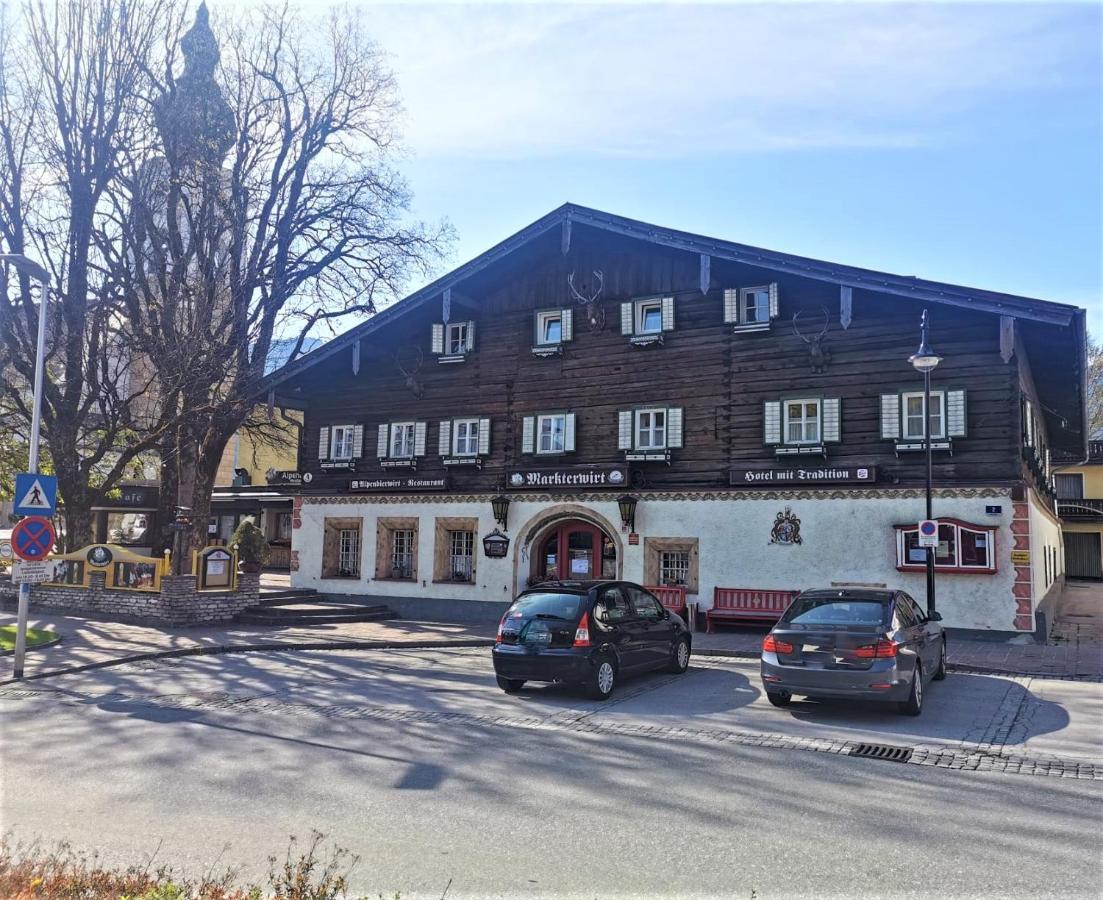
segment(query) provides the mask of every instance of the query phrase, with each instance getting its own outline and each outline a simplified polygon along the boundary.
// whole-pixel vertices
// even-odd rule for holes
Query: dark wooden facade
[[[907,361],[918,345],[920,310],[930,308],[932,344],[945,359],[934,374],[933,387],[966,391],[967,435],[953,440],[953,450],[935,452],[934,477],[940,487],[1014,484],[1040,479],[1023,461],[1019,357],[1001,358],[1000,315],[959,305],[942,305],[866,288],[853,288],[852,320],[846,329],[841,325],[839,285],[730,259],[712,258],[708,293],[701,294],[699,254],[575,224],[567,253],[559,229],[549,229],[452,288],[451,319],[476,321],[475,348],[462,363],[441,365],[430,351],[431,324],[442,321],[440,298],[389,311],[385,323],[359,338],[358,373],[353,373],[354,347],[309,356],[276,377],[274,401],[306,410],[299,469],[314,476],[304,493],[346,494],[350,479],[380,477],[386,472],[376,457],[376,427],[383,422],[416,420],[428,422],[427,454],[417,460],[417,476],[449,475],[451,492],[480,493],[502,490],[509,469],[624,462],[617,444],[618,411],[646,404],[684,408],[684,446],[671,452],[671,463],[631,463],[634,487],[658,490],[729,489],[729,469],[777,465],[774,448],[764,442],[763,403],[793,396],[841,398],[841,441],[828,445],[827,457],[801,458],[801,465],[876,465],[878,486],[917,485],[924,481],[923,453],[896,453],[893,441],[881,439],[881,394],[922,389],[922,380]],[[481,467],[445,467],[436,447],[439,420],[464,415],[489,417],[492,422],[491,452]],[[620,331],[620,303],[651,294],[676,297],[675,324],[661,346],[635,347]],[[521,420],[524,415],[565,410],[577,414],[576,452],[559,459],[521,454]],[[724,320],[723,290],[767,283],[778,283],[779,313],[768,332],[736,333]],[[323,472],[318,461],[318,429],[339,423],[364,426],[363,449],[353,472]],[[1064,341],[1059,326],[1033,324],[1019,333],[1031,352],[1034,381],[1050,395],[1075,376],[1075,365],[1045,358],[1044,340]],[[535,311],[555,307],[575,308],[574,336],[559,355],[541,359],[532,354]],[[568,288],[568,273],[586,281],[594,269],[604,272],[604,327],[593,331]],[[813,373],[808,345],[794,331],[793,316],[801,310],[811,332],[827,310],[831,322],[822,346],[831,356],[824,372]],[[393,357],[398,349],[409,359],[417,347],[424,361],[415,376],[423,394],[417,400]],[[1053,397],[1034,398],[1043,407],[1057,406]]]

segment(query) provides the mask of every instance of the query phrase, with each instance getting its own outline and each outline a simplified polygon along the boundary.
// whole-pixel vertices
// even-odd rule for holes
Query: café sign
[[[846,466],[823,465],[810,467],[778,466],[750,469],[734,469],[730,471],[730,486],[814,485],[819,484],[870,484],[876,482],[876,467],[872,465]]]
[[[365,479],[354,479],[349,482],[349,492],[421,491],[436,491],[447,490],[449,485],[447,476],[411,476],[407,477],[385,477]]]
[[[507,480],[508,487],[515,490],[534,489],[538,490],[587,488],[596,489],[615,489],[624,488],[628,483],[627,468],[615,466],[578,466],[552,469],[535,469],[510,471]]]

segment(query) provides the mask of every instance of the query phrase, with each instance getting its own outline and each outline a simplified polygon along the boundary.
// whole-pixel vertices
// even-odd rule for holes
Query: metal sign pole
[[[43,268],[28,259],[11,255],[5,259],[16,268],[27,273],[40,282],[41,288],[39,307],[34,386],[28,469],[32,473],[38,474],[41,416],[44,373],[45,339],[49,293],[48,274]],[[13,663],[13,677],[18,680],[23,677],[31,584],[23,581],[19,588],[17,618],[17,629]]]

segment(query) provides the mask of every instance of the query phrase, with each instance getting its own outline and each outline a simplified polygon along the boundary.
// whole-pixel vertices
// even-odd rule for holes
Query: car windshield
[[[554,593],[549,592],[526,595],[517,600],[510,609],[508,618],[518,618],[527,619],[541,617],[551,617],[573,621],[579,617],[581,602],[585,597],[576,594]]]
[[[883,624],[886,605],[878,600],[859,599],[843,597],[798,597],[784,615],[782,621],[789,624],[812,625],[858,625],[869,626]]]

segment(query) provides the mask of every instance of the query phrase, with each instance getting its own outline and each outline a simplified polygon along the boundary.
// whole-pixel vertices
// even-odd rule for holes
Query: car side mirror
[[[669,610],[664,607],[661,610],[661,617],[664,619],[669,619],[671,614]]]
[[[930,613],[929,618],[930,621],[942,621],[942,616],[940,612],[936,611]]]

